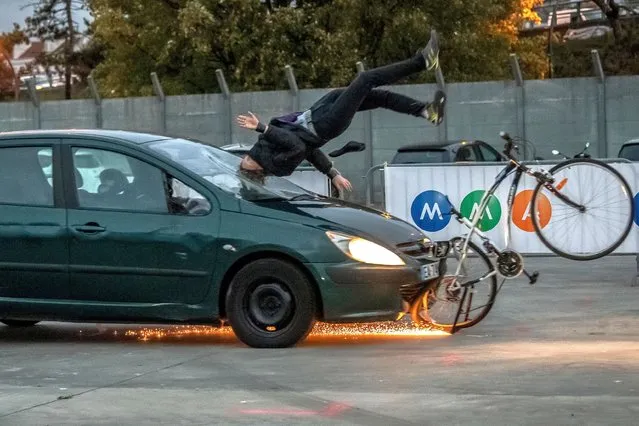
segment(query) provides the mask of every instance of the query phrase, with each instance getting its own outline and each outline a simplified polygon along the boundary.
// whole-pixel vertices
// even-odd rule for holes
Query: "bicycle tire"
[[[433,290],[437,291],[437,289],[445,277],[440,277],[435,285],[424,288],[418,295],[410,306],[410,313],[413,323],[447,332],[451,332],[453,327],[453,323],[446,323],[427,321],[420,315],[421,310],[420,308],[426,299],[426,310],[428,311],[429,307],[428,305],[429,295]],[[456,323],[455,329],[463,329],[471,327],[479,323],[488,315],[494,304],[497,292],[497,277],[494,275],[488,279],[489,283],[490,295],[488,300],[477,317],[469,321]],[[488,272],[493,272],[495,268],[486,253],[482,250],[473,242],[469,240],[469,248],[475,252],[487,267]],[[454,247],[455,240],[459,240],[463,242],[464,238],[458,237],[451,240],[451,246]],[[457,302],[455,311],[456,313],[459,305]],[[478,283],[484,285],[485,281]]]
[[[540,217],[537,210],[538,199],[541,189],[545,187],[541,181],[535,187],[531,200],[531,217],[534,229],[536,234],[544,245],[554,253],[560,256],[571,260],[582,261],[595,260],[610,254],[624,242],[630,232],[635,214],[634,201],[631,189],[625,178],[616,170],[606,163],[590,158],[577,158],[565,161],[556,165],[548,171],[552,175],[563,168],[580,163],[589,164],[593,164],[611,173],[621,184],[628,195],[628,199],[630,204],[630,212],[622,234],[615,242],[605,249],[598,253],[586,255],[578,255],[566,252],[553,245],[544,235],[542,230],[544,226],[539,223]],[[552,221],[552,214],[549,220]]]

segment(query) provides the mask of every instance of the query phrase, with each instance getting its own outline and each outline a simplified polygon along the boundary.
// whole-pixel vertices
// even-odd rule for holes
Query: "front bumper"
[[[415,262],[409,265],[401,266],[379,266],[350,261],[337,264],[309,264],[309,269],[313,271],[320,288],[323,310],[323,321],[332,322],[362,322],[392,320],[396,319],[398,313],[403,311],[404,289],[421,289],[425,283],[439,276],[439,261],[435,260],[431,262]]]

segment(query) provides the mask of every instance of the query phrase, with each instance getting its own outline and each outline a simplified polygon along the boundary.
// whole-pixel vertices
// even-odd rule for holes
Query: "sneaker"
[[[350,141],[339,149],[333,151],[328,154],[331,157],[338,157],[347,153],[354,152],[360,152],[365,150],[365,144],[360,142],[354,141]]]
[[[424,58],[427,70],[431,70],[439,67],[439,61],[438,57],[439,53],[439,39],[436,30],[431,30],[431,37],[428,43],[421,53]]]
[[[442,123],[444,117],[446,101],[446,96],[444,92],[440,90],[437,90],[434,96],[433,102],[428,105],[425,110],[425,118],[429,121],[434,125],[437,126]]]

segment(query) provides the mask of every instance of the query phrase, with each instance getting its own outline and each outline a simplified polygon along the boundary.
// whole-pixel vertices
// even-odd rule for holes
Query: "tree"
[[[63,48],[60,52],[56,52],[46,55],[39,59],[40,63],[46,66],[62,65],[64,69],[65,81],[65,99],[71,99],[71,92],[74,52],[78,30],[78,24],[74,19],[74,13],[85,8],[85,0],[37,0],[27,6],[34,6],[34,14],[26,19],[26,32],[29,36],[48,41],[63,41]]]
[[[610,36],[582,41],[563,41],[559,39],[553,40],[553,60],[555,75],[559,77],[576,77],[592,75],[592,68],[591,49],[598,49],[604,70],[607,75],[634,75],[639,74],[639,57],[636,53],[639,49],[639,15],[633,10],[612,0],[595,0],[594,2],[601,10],[608,26],[612,29],[612,38]]]
[[[12,32],[0,34],[0,99],[4,99],[12,96],[17,97],[19,93],[19,78],[17,74],[18,71],[14,69],[11,63],[13,48],[16,44],[26,42],[26,35],[17,25]]]
[[[472,1],[450,0],[445,2],[424,0],[337,0],[344,10],[339,12],[351,18],[346,27],[355,29],[358,49],[369,67],[377,66],[407,57],[425,44],[431,28],[437,29],[441,37],[442,52],[440,60],[447,81],[473,81],[509,78],[508,54],[522,48],[517,36],[520,25],[525,19],[532,20],[539,19],[532,10],[542,0],[476,0]],[[541,77],[539,63],[543,64],[544,58],[537,53],[524,58],[532,78]],[[424,76],[417,76],[413,81],[424,81]]]
[[[529,78],[541,77],[546,70],[543,48],[533,41],[519,42],[516,30],[524,18],[535,18],[531,8],[542,0],[448,0],[444,7],[440,1],[428,0],[88,0],[95,19],[95,35],[105,47],[105,59],[95,70],[106,95],[127,96],[151,93],[150,73],[154,71],[161,77],[166,93],[198,93],[216,90],[215,69],[223,69],[232,90],[265,90],[287,88],[283,69],[286,64],[293,65],[301,88],[347,85],[355,74],[355,62],[361,60],[372,67],[407,58],[424,46],[433,27],[442,34],[441,62],[447,81],[472,81],[511,78],[508,57],[509,52],[521,51],[524,70]],[[424,73],[408,81],[415,82],[433,81],[432,73]]]

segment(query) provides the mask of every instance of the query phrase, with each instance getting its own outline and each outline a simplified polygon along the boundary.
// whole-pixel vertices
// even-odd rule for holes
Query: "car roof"
[[[115,139],[123,142],[137,145],[149,142],[170,139],[172,137],[148,133],[137,132],[124,130],[85,129],[62,129],[58,130],[31,130],[4,132],[0,132],[0,144],[5,140],[18,138],[55,137],[59,138],[72,136],[99,137],[97,138]]]
[[[457,140],[453,141],[442,142],[432,143],[421,143],[403,146],[396,150],[399,152],[424,151],[436,149],[435,150],[447,149],[445,148],[456,145],[465,144],[470,144],[479,141],[475,140]]]
[[[639,138],[634,138],[636,139],[631,139],[625,142],[624,142],[622,146],[629,145],[639,144]]]

